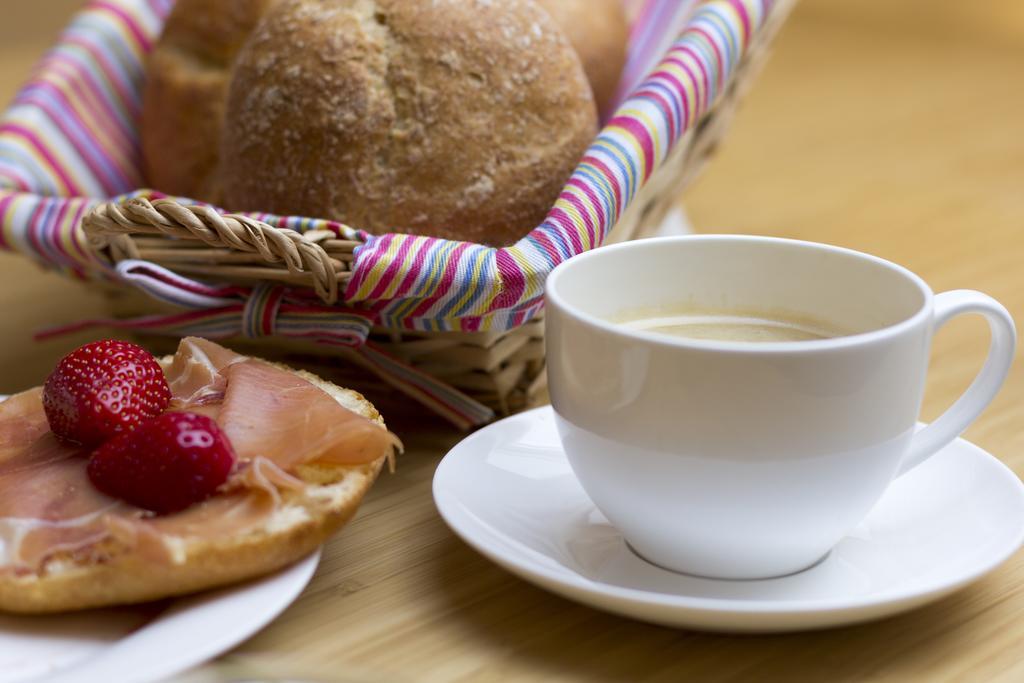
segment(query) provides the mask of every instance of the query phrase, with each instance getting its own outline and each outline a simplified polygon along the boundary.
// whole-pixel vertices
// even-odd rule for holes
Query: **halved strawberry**
[[[88,477],[100,491],[140,507],[163,514],[181,510],[210,496],[228,477],[236,458],[229,441],[211,418],[193,413],[167,412],[109,441],[94,451],[87,466]]]

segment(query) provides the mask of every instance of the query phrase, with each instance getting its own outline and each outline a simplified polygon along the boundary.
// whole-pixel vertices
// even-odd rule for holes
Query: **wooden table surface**
[[[1024,321],[1024,2],[1001,0],[972,2],[804,0],[781,35],[776,53],[751,93],[716,161],[684,198],[698,230],[770,234],[836,243],[890,258],[920,273],[935,289],[976,288],[993,295]],[[328,545],[321,567],[306,593],[272,625],[237,649],[233,656],[316,673],[325,679],[409,681],[549,680],[842,681],[1024,681],[1024,554],[976,584],[932,606],[887,621],[816,633],[763,637],[709,635],[656,627],[608,615],[553,596],[506,573],[468,548],[442,524],[430,497],[430,478],[440,457],[460,437],[440,427],[418,426],[400,433],[409,447],[395,475],[381,477],[355,521]],[[0,254],[0,310],[4,314],[0,362],[0,393],[38,384],[59,357],[84,338],[36,344],[29,334],[41,325],[73,320],[104,310],[98,297],[15,256]],[[0,100],[8,100],[78,2],[0,0]],[[969,318],[949,325],[936,340],[923,417],[933,418],[963,389],[976,372],[987,344],[985,324]],[[1017,363],[1004,391],[966,435],[1024,475],[1024,365]]]

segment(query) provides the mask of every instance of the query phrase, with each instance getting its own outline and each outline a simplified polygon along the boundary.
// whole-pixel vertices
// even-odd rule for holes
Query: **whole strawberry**
[[[87,465],[88,476],[97,489],[111,496],[122,499],[136,506],[162,514],[181,510],[208,497],[228,478],[236,457],[229,441],[211,418],[193,413],[167,412],[143,424],[134,430],[112,439],[94,451]]]
[[[167,381],[155,358],[139,345],[117,340],[104,340],[82,346],[62,359],[46,381],[43,392],[43,405],[51,430],[62,440],[93,447],[114,436],[134,429],[142,422],[158,415],[167,408],[172,395]]]

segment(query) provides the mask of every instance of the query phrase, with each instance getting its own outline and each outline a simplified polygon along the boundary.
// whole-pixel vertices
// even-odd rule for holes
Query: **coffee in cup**
[[[689,339],[753,342],[809,341],[843,336],[845,332],[828,321],[779,310],[695,310],[680,306],[666,306],[659,310],[639,309],[623,312],[609,320],[630,329]]]
[[[795,572],[814,564],[863,519],[896,477],[922,462],[958,436],[995,396],[1008,372],[1015,348],[1015,328],[1005,308],[982,293],[960,290],[935,295],[918,275],[885,260],[839,247],[766,237],[710,235],[650,239],[613,245],[579,255],[556,268],[546,282],[547,365],[551,396],[561,441],[571,466],[587,494],[639,555],[663,567],[692,574],[731,579],[767,578]],[[928,427],[917,429],[933,331],[959,314],[981,314],[993,333],[989,356],[977,379],[951,408]]]

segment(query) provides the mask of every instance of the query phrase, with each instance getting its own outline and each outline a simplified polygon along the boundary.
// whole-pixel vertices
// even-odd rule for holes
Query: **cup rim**
[[[655,237],[623,242],[598,248],[575,256],[557,266],[549,275],[545,283],[546,304],[554,307],[579,321],[613,335],[661,346],[725,353],[760,353],[765,354],[836,350],[880,341],[896,336],[920,324],[931,315],[934,293],[921,277],[903,266],[877,256],[845,247],[805,240],[767,236],[720,233]],[[558,281],[573,268],[586,261],[596,258],[604,258],[613,252],[656,247],[660,244],[690,242],[716,242],[748,242],[789,245],[847,255],[872,262],[898,274],[916,286],[922,295],[922,304],[913,314],[894,324],[865,332],[824,339],[795,341],[761,342],[688,339],[628,328],[608,321],[583,311],[568,302],[557,290]]]

